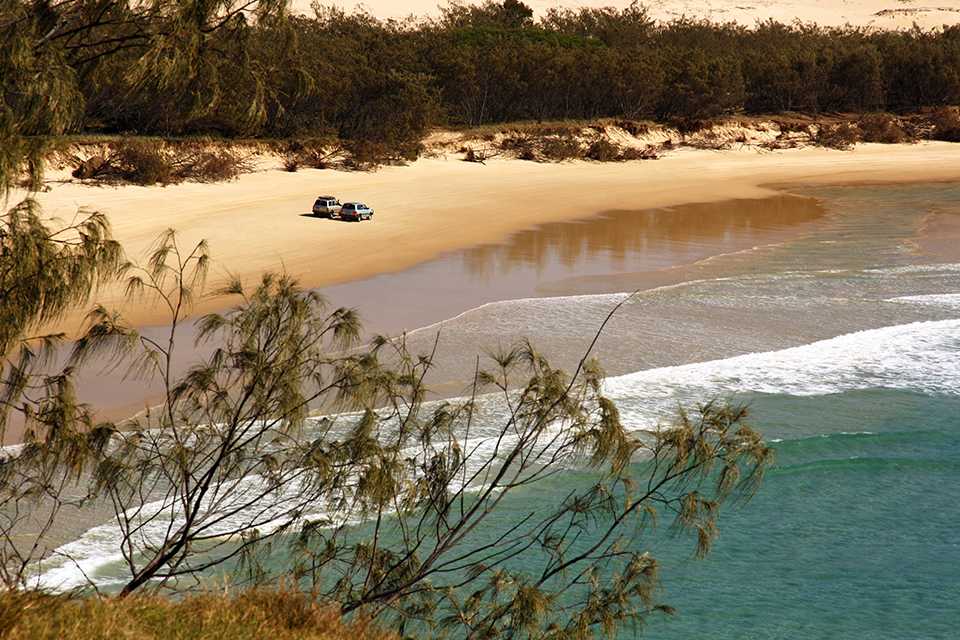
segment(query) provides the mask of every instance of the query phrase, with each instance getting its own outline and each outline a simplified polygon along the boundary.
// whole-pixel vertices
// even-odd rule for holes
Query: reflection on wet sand
[[[798,237],[825,216],[822,206],[813,198],[785,195],[761,200],[736,200],[641,211],[612,211],[579,220],[549,224],[516,233],[505,244],[489,244],[451,253],[408,270],[326,288],[322,291],[334,305],[358,306],[368,332],[392,334],[434,324],[490,302],[538,297],[618,292],[656,287],[699,276],[695,272],[683,273],[675,269],[692,266],[709,258]]]
[[[911,239],[921,250],[950,260],[960,260],[960,211],[946,211],[933,214],[925,219],[919,235]]]
[[[817,203],[806,209],[802,199],[794,201],[811,216],[785,216],[782,227],[765,228],[781,209],[772,202],[748,203],[745,211],[770,210],[774,215],[737,219],[731,210],[711,218],[712,206],[689,219],[692,229],[655,211],[635,214],[640,221],[663,220],[663,225],[624,227],[627,240],[611,239],[607,245],[644,246],[647,250],[617,257],[621,272],[610,270],[610,252],[597,251],[594,264],[608,267],[591,272],[586,248],[576,267],[556,270],[573,276],[551,279],[538,272],[537,295],[478,306],[441,325],[414,332],[407,342],[418,351],[435,351],[442,370],[433,378],[439,382],[461,380],[460,389],[474,376],[475,355],[487,347],[530,338],[553,365],[572,371],[588,349],[599,358],[610,376],[800,346],[854,332],[914,322],[955,318],[954,308],[923,304],[924,295],[956,295],[955,240],[960,227],[956,203],[960,201],[955,185],[940,185],[831,188],[813,192],[827,208],[819,215]],[[556,265],[569,246],[592,246],[559,229],[553,251],[544,239],[531,236],[527,251],[514,251],[512,247],[488,248],[486,273],[512,275]],[[608,321],[607,316],[630,292],[637,292]],[[455,384],[446,384],[442,393],[456,393]],[[696,235],[703,228],[711,228],[713,235]],[[673,242],[671,224],[680,229]],[[497,276],[495,283],[514,279]],[[643,241],[654,234],[657,241]]]
[[[719,254],[748,248],[759,242],[770,242],[770,235],[790,230],[792,236],[798,226],[816,220],[825,214],[815,199],[791,194],[760,200],[734,200],[639,211],[616,210],[586,219],[569,222],[553,223],[514,234],[507,244],[478,246],[462,252],[464,266],[472,277],[479,278],[509,275],[522,269],[542,273],[554,263],[575,271],[595,273],[605,265],[607,273],[634,270],[650,271],[689,263]]]

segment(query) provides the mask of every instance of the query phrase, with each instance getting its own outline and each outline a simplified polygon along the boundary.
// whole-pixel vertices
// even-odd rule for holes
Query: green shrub
[[[650,160],[659,159],[659,155],[656,148],[650,145],[642,149],[633,147],[625,148],[618,158],[623,161]]]
[[[72,172],[73,177],[83,180],[146,186],[158,184],[163,185],[179,183],[185,180],[208,183],[230,180],[250,170],[249,164],[240,153],[216,143],[166,143],[162,141],[147,139],[126,139],[110,144],[110,153],[96,155],[80,163]]]
[[[602,162],[608,162],[622,159],[620,146],[605,139],[601,138],[591,143],[586,153],[586,157]]]
[[[562,135],[560,136],[550,136],[543,139],[541,143],[541,154],[545,159],[553,161],[560,161],[572,159],[577,159],[583,157],[584,152],[581,144],[577,138],[571,135]]]
[[[630,120],[620,120],[615,123],[615,125],[635,137],[639,137],[648,133],[649,133],[649,124],[637,122]]]
[[[499,147],[503,150],[515,154],[517,158],[525,160],[536,160],[537,156],[533,139],[526,135],[521,133],[515,133],[501,140]]]
[[[931,123],[933,127],[932,137],[937,140],[955,142],[960,142],[960,114],[956,108],[942,108],[934,113],[931,117]]]
[[[712,128],[717,123],[712,120],[708,120],[688,118],[678,118],[670,121],[667,125],[677,130],[681,135],[688,135]]]
[[[125,182],[145,186],[157,184],[165,185],[177,181],[174,174],[173,164],[169,156],[165,153],[161,142],[138,139],[132,139],[120,143],[111,162],[115,168],[114,175]]]
[[[845,122],[835,124],[825,123],[821,124],[816,134],[813,139],[814,144],[824,147],[845,150],[851,149],[860,139],[859,134],[855,126]]]
[[[861,133],[861,137],[864,142],[870,142],[892,144],[899,144],[908,140],[909,136],[894,118],[887,113],[869,115],[862,118],[858,124]]]
[[[176,172],[178,178],[203,183],[210,183],[228,181],[250,170],[248,163],[236,152],[223,148],[201,149],[181,161],[177,162]]]

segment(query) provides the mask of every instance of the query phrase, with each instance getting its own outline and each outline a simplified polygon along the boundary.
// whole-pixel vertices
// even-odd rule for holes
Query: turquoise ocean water
[[[663,601],[679,610],[677,617],[652,621],[644,638],[772,639],[787,638],[960,638],[960,263],[921,251],[910,240],[938,216],[960,216],[960,184],[811,188],[800,193],[819,202],[824,214],[793,238],[734,250],[695,264],[701,276],[641,292],[628,299],[604,332],[597,351],[612,372],[607,388],[629,426],[642,430],[681,405],[717,397],[751,404],[753,426],[776,445],[778,465],[768,473],[757,496],[742,509],[723,512],[715,551],[704,561],[690,560],[687,546],[659,545],[650,550],[662,563]],[[603,293],[494,301],[444,322],[438,349],[444,354],[475,353],[475,345],[524,334],[540,342],[560,360],[577,358],[586,338],[610,308],[627,298],[626,289],[610,292],[608,278]],[[77,566],[111,581],[110,526],[90,530],[67,549],[79,562],[50,569],[47,584],[77,584]],[[411,339],[435,340],[436,326],[411,333]],[[624,265],[622,282],[640,267]],[[476,255],[447,260],[477,260]]]
[[[767,475],[758,496],[742,510],[725,512],[715,552],[702,564],[664,548],[664,599],[680,611],[676,619],[648,628],[650,638],[948,638],[960,636],[960,293],[960,264],[933,264],[902,239],[905,229],[930,214],[960,213],[960,190],[956,186],[829,189],[811,193],[824,199],[831,221],[809,237],[765,250],[770,256],[739,276],[684,285],[683,305],[705,305],[715,311],[749,305],[744,331],[755,332],[758,346],[807,329],[818,340],[786,349],[759,349],[747,355],[629,374],[611,381],[611,387],[628,419],[644,420],[652,397],[667,401],[730,393],[752,406],[755,427],[778,448],[778,466]]]

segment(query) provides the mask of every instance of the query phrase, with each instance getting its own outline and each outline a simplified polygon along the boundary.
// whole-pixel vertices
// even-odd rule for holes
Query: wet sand
[[[823,221],[824,210],[813,198],[782,194],[756,200],[739,199],[636,211],[611,211],[576,220],[548,223],[514,233],[503,242],[485,244],[451,252],[406,270],[320,289],[334,306],[358,306],[367,334],[397,334],[442,322],[488,303],[531,298],[612,293],[645,290],[699,278],[710,270],[709,259],[795,238]]]
[[[549,223],[514,233],[503,242],[486,244],[446,253],[437,258],[405,270],[320,288],[332,306],[356,307],[364,322],[365,339],[377,334],[394,335],[430,326],[439,329],[443,322],[487,304],[507,300],[642,290],[694,279],[713,273],[709,259],[795,238],[823,222],[823,208],[812,198],[782,194],[758,200],[732,200],[639,211],[613,211],[572,221]],[[120,371],[100,371],[83,386],[83,400],[104,409],[103,416],[119,421],[158,401],[159,386],[124,379]],[[440,362],[432,378],[434,383],[463,379],[462,363]],[[197,353],[181,345],[182,367]],[[420,350],[432,332],[422,332],[413,343]],[[165,329],[153,326],[145,329],[157,340]]]
[[[911,239],[921,251],[940,256],[946,259],[960,261],[960,211],[936,213],[925,220],[924,225],[917,237]]]

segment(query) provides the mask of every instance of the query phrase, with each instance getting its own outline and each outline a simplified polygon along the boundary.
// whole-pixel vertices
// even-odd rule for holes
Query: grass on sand
[[[120,600],[113,598],[60,596],[29,592],[0,591],[0,638],[21,640],[44,639],[68,640],[79,639],[87,640],[125,638],[165,640],[213,639],[238,640],[395,640],[396,635],[360,621],[344,622],[337,610],[312,601],[307,595],[295,591],[261,589],[232,594],[208,593],[177,600],[140,596]]]

